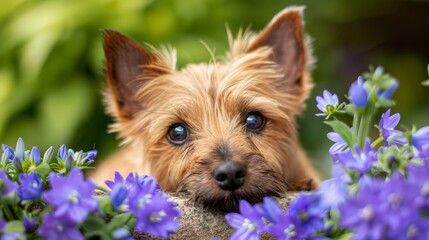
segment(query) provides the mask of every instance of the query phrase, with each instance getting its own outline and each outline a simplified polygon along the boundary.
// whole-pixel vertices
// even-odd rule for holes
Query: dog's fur
[[[165,191],[184,191],[189,193],[194,200],[205,205],[229,210],[236,209],[238,199],[245,199],[253,203],[261,201],[263,196],[274,195],[290,190],[315,188],[319,180],[298,142],[295,118],[305,107],[305,101],[312,86],[310,72],[312,61],[308,42],[303,33],[302,20],[302,8],[293,7],[280,12],[260,34],[240,33],[234,40],[229,33],[230,50],[222,64],[214,60],[207,64],[190,64],[180,70],[176,69],[176,55],[173,49],[159,51],[153,48],[149,51],[119,33],[111,31],[104,31],[104,47],[106,58],[106,68],[107,88],[105,92],[105,101],[108,112],[117,120],[111,130],[117,132],[127,146],[117,154],[101,164],[92,176],[99,183],[113,176],[114,170],[121,173],[136,172],[154,177]],[[217,166],[226,161],[236,161],[246,166],[247,174],[243,186],[234,191],[226,191],[219,188],[213,180],[213,173]],[[169,127],[179,122],[189,127],[189,138],[183,145],[173,145],[166,137]],[[258,110],[266,119],[266,126],[259,132],[247,131],[244,122],[246,114]]]

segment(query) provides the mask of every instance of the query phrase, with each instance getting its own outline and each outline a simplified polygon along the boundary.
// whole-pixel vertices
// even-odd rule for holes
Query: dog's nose
[[[214,180],[219,187],[224,190],[229,191],[233,191],[241,187],[244,183],[247,170],[246,171],[246,166],[240,163],[233,161],[226,161],[217,167],[214,172]]]

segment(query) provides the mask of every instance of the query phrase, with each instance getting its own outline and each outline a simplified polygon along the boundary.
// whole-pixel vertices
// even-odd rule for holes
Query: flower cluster
[[[322,97],[317,97],[317,106],[322,113],[316,115],[325,117],[325,123],[334,129],[326,136],[335,143],[329,150],[333,160],[332,179],[323,181],[318,190],[308,193],[302,193],[289,206],[285,213],[272,198],[265,198],[263,203],[252,206],[244,201],[240,202],[240,213],[231,213],[226,216],[226,220],[236,231],[231,239],[259,239],[260,235],[265,232],[279,239],[429,239],[429,125],[418,129],[414,128],[410,131],[401,131],[397,129],[400,119],[399,113],[394,113],[389,109],[383,113],[374,130],[378,129],[379,137],[373,140],[369,137],[373,119],[376,115],[376,110],[385,107],[392,107],[394,102],[390,98],[399,85],[397,81],[378,67],[373,71],[362,75],[349,87],[348,102],[341,103],[336,95],[325,90]],[[351,126],[337,118],[339,114],[352,116]]]
[[[149,177],[130,174],[125,180],[116,172],[114,182],[108,181],[111,191],[98,187],[89,179],[85,179],[82,170],[90,167],[97,155],[97,150],[85,152],[81,151],[75,152],[64,145],[60,146],[54,159],[52,147],[48,149],[42,158],[38,147],[33,147],[31,151],[25,151],[24,141],[19,138],[15,149],[3,144],[0,166],[0,239],[18,239],[33,238],[37,236],[47,239],[82,239],[87,238],[132,239],[131,235],[132,231],[149,233],[154,236],[166,238],[180,227],[175,218],[180,217],[180,212],[176,209],[175,204],[169,201],[167,195],[161,191],[155,180]],[[96,189],[107,194],[96,194]]]

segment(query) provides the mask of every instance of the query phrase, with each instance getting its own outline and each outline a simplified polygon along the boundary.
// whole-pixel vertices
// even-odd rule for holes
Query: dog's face
[[[258,202],[264,197],[300,187],[302,180],[309,177],[304,172],[306,167],[297,139],[294,117],[304,109],[304,101],[311,86],[308,74],[308,54],[302,32],[301,11],[295,8],[281,12],[259,35],[241,34],[234,40],[230,39],[231,51],[224,63],[213,62],[209,64],[188,65],[180,71],[175,68],[175,51],[163,52],[154,49],[150,52],[118,33],[110,31],[105,32],[106,73],[108,82],[106,95],[108,110],[118,121],[113,127],[127,143],[140,144],[145,163],[150,173],[165,191],[187,191],[198,202],[227,210],[235,210],[239,199],[245,199],[253,203]]]

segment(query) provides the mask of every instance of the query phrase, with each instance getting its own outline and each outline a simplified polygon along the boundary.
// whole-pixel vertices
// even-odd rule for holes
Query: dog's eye
[[[255,132],[259,132],[260,131],[265,127],[266,121],[265,117],[259,112],[251,112],[247,114],[245,118],[245,124],[248,130]]]
[[[188,138],[188,131],[186,125],[182,123],[174,123],[169,129],[167,134],[167,138],[172,144],[179,145],[184,143]]]

